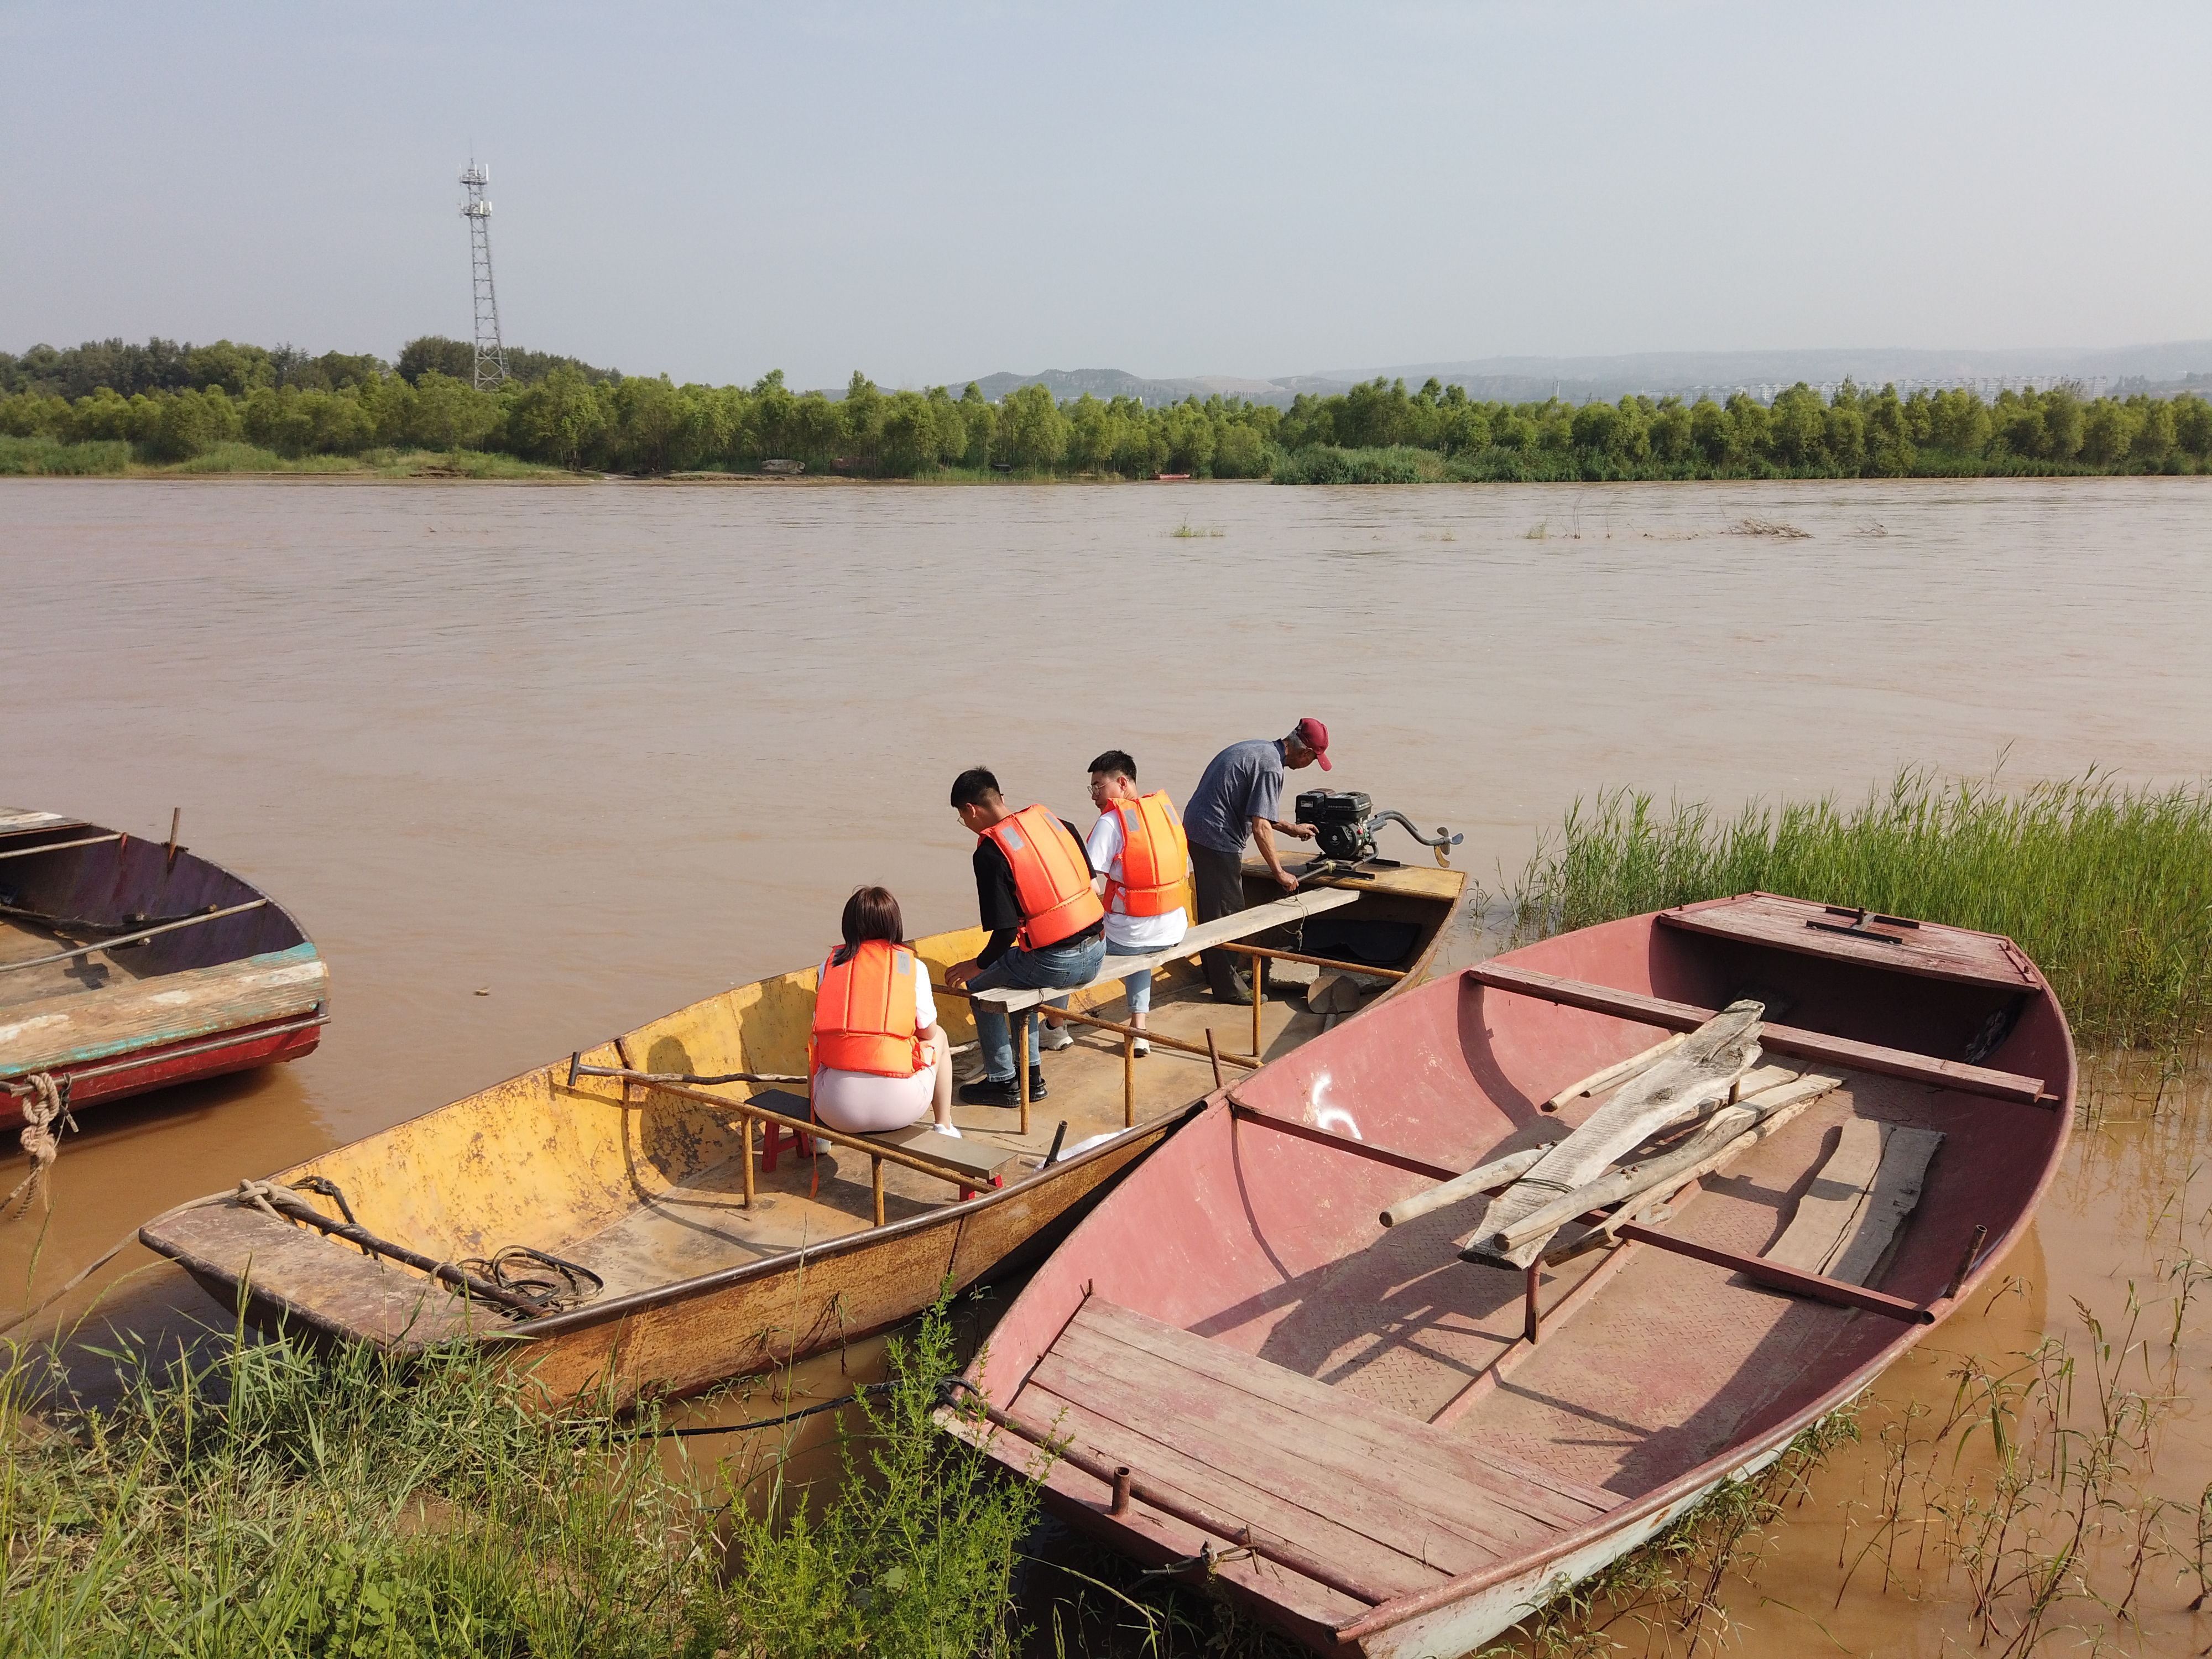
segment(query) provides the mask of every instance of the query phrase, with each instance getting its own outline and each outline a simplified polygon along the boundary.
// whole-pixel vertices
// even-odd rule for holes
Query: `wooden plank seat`
[[[1098,1462],[1128,1468],[1136,1481],[1197,1509],[1287,1543],[1385,1595],[1408,1595],[1526,1552],[1583,1525],[1616,1505],[1614,1495],[1490,1452],[1334,1387],[1091,1295],[1029,1375],[1011,1408],[1013,1416],[1043,1425]],[[1217,1547],[1235,1549],[1237,1538],[1219,1537]]]
[[[1923,927],[1918,922],[1759,892],[1658,912],[1656,925],[1804,954],[1863,963],[1889,971],[2015,993],[2033,992],[2039,983],[2028,962],[2009,942],[1997,936],[1948,927]]]
[[[1764,1049],[2014,1103],[2049,1106],[2057,1103],[2042,1079],[1782,1024],[1765,1024],[1759,1038]],[[1672,1030],[1690,1031],[1714,1018],[1714,1011],[1655,996],[1494,963],[1482,963],[1464,970],[1468,978],[1485,986]]]
[[[1035,990],[1010,988],[981,989],[969,994],[973,1001],[990,1002],[1010,1014],[1035,1007],[1054,998],[1111,981],[1116,982],[1140,970],[1150,971],[1218,946],[1358,902],[1364,894],[1357,888],[1319,888],[1291,894],[1190,928],[1180,944],[1146,956],[1109,956],[1098,974],[1081,986]]]

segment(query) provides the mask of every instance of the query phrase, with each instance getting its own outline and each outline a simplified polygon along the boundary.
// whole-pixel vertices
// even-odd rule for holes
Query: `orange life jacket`
[[[1119,896],[1123,914],[1134,917],[1159,916],[1182,907],[1182,886],[1188,860],[1186,834],[1175,806],[1164,791],[1157,791],[1133,800],[1116,801],[1110,808],[1120,818],[1123,838],[1121,880],[1109,876],[1104,902],[1110,911]]]
[[[825,1067],[905,1079],[922,1068],[924,1047],[916,1033],[915,955],[909,950],[882,939],[860,942],[848,960],[839,964],[833,955],[821,970],[810,1042],[810,1073]]]
[[[1031,805],[1002,820],[979,837],[996,842],[1012,871],[1018,903],[1025,921],[1019,938],[1023,949],[1041,950],[1081,933],[1103,920],[1103,906],[1091,886],[1091,874],[1084,850],[1054,814],[1041,805]]]

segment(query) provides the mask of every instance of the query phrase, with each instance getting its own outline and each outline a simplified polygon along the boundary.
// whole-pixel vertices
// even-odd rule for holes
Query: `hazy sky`
[[[0,3],[0,348],[148,334],[393,352],[417,332],[469,332],[468,252],[454,175],[471,148],[492,168],[493,245],[507,341],[681,380],[749,380],[777,366],[801,386],[841,383],[856,365],[888,386],[1052,367],[1264,376],[1486,355],[1820,346],[2097,346],[2212,335],[2212,6],[1727,4],[672,6]]]

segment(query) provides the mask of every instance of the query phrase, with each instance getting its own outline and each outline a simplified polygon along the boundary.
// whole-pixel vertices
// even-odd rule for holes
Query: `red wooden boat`
[[[246,882],[175,842],[145,840],[55,813],[0,808],[0,1128],[21,1121],[43,1078],[70,1110],[179,1082],[296,1058],[315,1048],[326,1017],[328,969],[290,914]]]
[[[1443,1656],[1468,1652],[1679,1517],[1718,1485],[1764,1468],[1806,1426],[1850,1400],[1976,1286],[2027,1227],[2060,1161],[2071,1123],[2075,1066],[2065,1017],[2039,971],[2008,939],[1756,893],[1637,917],[1544,940],[1382,1004],[1224,1090],[1084,1221],[1012,1304],[942,1421],[1015,1468],[1037,1469],[1046,1439],[1063,1448],[1046,1474],[1048,1504],[1076,1526],[1149,1563],[1212,1568],[1231,1593],[1320,1652]],[[1621,1121],[1674,1113],[1639,1152],[1620,1152]],[[1605,1171],[1591,1186],[1538,1179],[1595,1152]]]

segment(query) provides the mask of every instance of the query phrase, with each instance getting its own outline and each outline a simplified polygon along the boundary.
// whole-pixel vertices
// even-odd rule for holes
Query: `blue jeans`
[[[1125,976],[1122,980],[1131,1018],[1148,1014],[1151,1005],[1152,970],[1148,968],[1137,973]],[[1157,947],[1118,945],[1109,939],[1106,947],[1106,957],[1126,957],[1150,955]]]
[[[1066,943],[1036,951],[1012,948],[967,982],[966,989],[1073,988],[1086,984],[1097,976],[1107,948],[1102,933],[1079,944]],[[1017,1079],[1011,1029],[1006,1014],[988,1002],[972,1005],[978,1037],[989,1080],[1006,1082]],[[1040,1064],[1039,1020],[1032,1010],[1029,1020],[1029,1064],[1033,1068]],[[1054,999],[1049,1006],[1065,1008],[1066,997]]]

